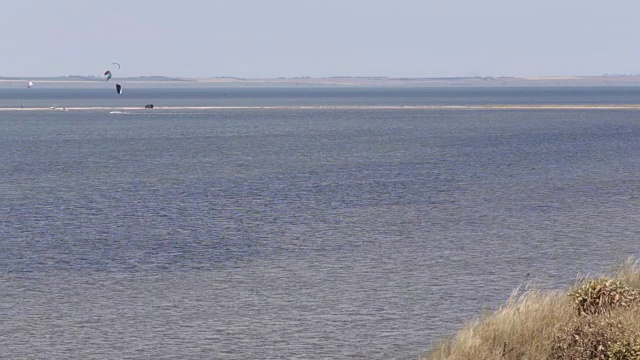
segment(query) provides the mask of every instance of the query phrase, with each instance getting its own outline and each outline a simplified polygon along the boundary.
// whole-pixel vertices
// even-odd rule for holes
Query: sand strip
[[[152,112],[160,110],[180,111],[187,110],[227,110],[231,109],[248,110],[367,110],[484,110],[640,110],[640,104],[591,104],[587,105],[571,104],[511,104],[509,105],[434,105],[400,106],[391,105],[387,106],[356,105],[334,106],[329,105],[325,106],[206,106],[157,106],[152,109],[145,109],[142,107],[100,107],[96,106],[80,107],[26,107],[22,108],[16,107],[0,107],[0,111],[133,111]]]

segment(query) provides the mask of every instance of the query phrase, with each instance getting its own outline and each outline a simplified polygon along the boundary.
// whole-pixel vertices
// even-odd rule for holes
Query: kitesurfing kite
[[[106,70],[103,75],[104,75],[106,81],[110,80],[113,76],[113,74],[111,70]],[[118,71],[121,67],[119,63],[117,62],[112,62],[112,65],[116,65],[118,69]]]
[[[116,90],[117,94],[120,94],[118,95],[122,94],[122,92],[123,90],[121,85],[120,84],[116,84]]]

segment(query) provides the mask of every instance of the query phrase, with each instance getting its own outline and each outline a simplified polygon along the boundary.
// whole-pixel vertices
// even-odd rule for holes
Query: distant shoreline
[[[366,105],[324,106],[156,106],[152,109],[146,109],[140,106],[136,107],[131,106],[119,107],[99,106],[91,107],[0,107],[0,112],[3,111],[129,111],[152,112],[164,111],[209,110],[640,110],[640,104],[596,104],[583,105],[577,104],[517,104],[501,105],[450,105],[400,106],[372,106]]]
[[[493,87],[516,86],[520,87],[529,86],[640,86],[640,75],[628,75],[624,76],[549,76],[527,77],[477,77],[411,78],[373,77],[333,77],[253,78],[220,77],[202,78],[188,78],[157,76],[146,76],[115,78],[107,83],[123,82],[151,86],[155,85],[169,86],[173,85],[184,86],[328,86],[380,86],[435,87]],[[100,77],[64,76],[62,77],[0,77],[0,87],[10,87],[21,86],[31,81],[37,84],[68,86],[89,86],[106,83]]]

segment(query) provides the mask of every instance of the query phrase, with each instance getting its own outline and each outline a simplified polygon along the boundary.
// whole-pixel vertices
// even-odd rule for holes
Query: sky
[[[596,1],[592,0],[311,0],[55,0],[3,1],[0,25],[0,76],[36,76],[99,75],[117,62],[122,65],[116,76],[232,77],[253,78],[357,76],[415,77],[517,76],[580,76],[640,73],[639,20],[640,2],[633,0]]]

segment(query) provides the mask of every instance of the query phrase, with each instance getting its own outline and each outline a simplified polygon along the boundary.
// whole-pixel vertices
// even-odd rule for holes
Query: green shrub
[[[636,330],[632,329],[620,318],[625,314],[617,314],[617,316],[604,315],[581,317],[565,327],[556,335],[556,340],[553,346],[551,359],[560,360],[595,359],[600,360],[640,360],[640,333]]]
[[[637,338],[620,340],[609,347],[608,352],[609,359],[614,360],[640,360],[640,337],[635,337]]]
[[[575,307],[580,315],[585,315],[602,314],[618,307],[627,307],[639,299],[638,291],[634,290],[617,280],[602,278],[589,281],[574,291],[569,294],[574,300]]]

